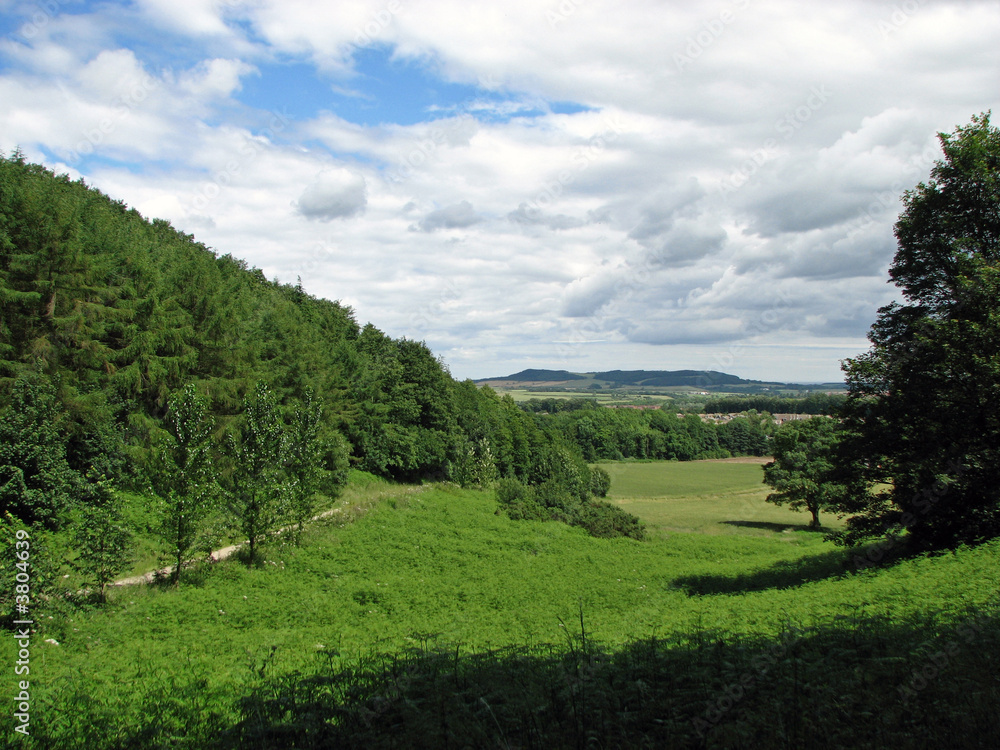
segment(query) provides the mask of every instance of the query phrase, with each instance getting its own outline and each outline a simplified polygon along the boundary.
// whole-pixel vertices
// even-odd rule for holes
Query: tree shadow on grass
[[[829,529],[821,527],[817,529],[806,524],[794,524],[754,521],[739,521],[722,521],[723,524],[744,528],[748,528],[759,529],[779,533],[783,532],[787,530],[794,531],[821,533],[827,533]]]
[[[992,611],[973,614],[945,628],[929,619],[899,622],[880,617],[839,618],[811,629],[788,626],[774,638],[708,631],[606,648],[577,634],[562,646],[521,646],[471,653],[444,646],[342,661],[336,654],[319,658],[311,671],[274,676],[266,674],[237,702],[242,719],[227,739],[236,747],[446,748],[492,748],[883,747],[914,747],[916,737],[922,746],[987,747],[1000,725],[994,703],[1000,696],[995,674],[1000,661],[1000,624]],[[925,668],[948,649],[950,662],[929,679]],[[979,651],[992,651],[980,664]]]
[[[1000,730],[1000,620],[995,605],[940,621],[927,614],[897,621],[884,616],[835,617],[807,629],[790,624],[772,636],[706,630],[607,646],[575,633],[562,645],[517,646],[473,652],[445,644],[349,657],[325,650],[297,671],[276,671],[273,648],[252,660],[241,687],[217,685],[203,675],[161,674],[155,670],[123,706],[119,692],[106,695],[83,683],[66,682],[65,692],[41,703],[39,716],[32,715],[32,738],[40,747],[167,748],[182,736],[186,747],[225,750],[287,748],[525,748],[814,748],[992,748]],[[49,706],[68,721],[45,713]]]
[[[850,569],[850,552],[843,550],[834,550],[790,561],[780,561],[768,567],[737,575],[695,575],[676,578],[669,585],[684,591],[690,596],[726,594],[738,594],[769,589],[782,589],[800,586],[806,583],[838,577],[847,574]]]

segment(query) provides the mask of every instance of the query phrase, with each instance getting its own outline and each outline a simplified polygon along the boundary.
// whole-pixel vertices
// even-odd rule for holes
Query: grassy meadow
[[[648,540],[598,539],[557,522],[513,522],[499,514],[491,492],[446,485],[400,486],[368,478],[347,488],[341,511],[311,525],[299,547],[286,540],[271,544],[264,564],[250,569],[235,559],[189,571],[178,589],[155,585],[117,588],[106,607],[54,606],[31,636],[31,737],[3,733],[13,746],[46,748],[331,747],[987,747],[1000,729],[1000,627],[997,620],[999,543],[854,573],[850,555],[804,527],[806,517],[765,503],[759,463],[720,462],[604,464],[613,479],[610,499],[645,519]],[[17,658],[12,637],[0,644],[7,665]]]
[[[742,458],[682,462],[614,462],[598,464],[612,476],[610,499],[644,520],[655,535],[681,531],[709,534],[744,534],[768,536],[774,533],[806,530],[809,519],[808,514],[764,502],[770,490],[763,482],[762,465],[771,459],[747,457]],[[821,514],[821,521],[829,529],[838,528],[842,522],[834,516]]]
[[[604,406],[632,404],[655,405],[661,405],[674,400],[673,396],[666,393],[652,394],[645,391],[638,393],[630,392],[626,389],[604,390],[579,390],[563,389],[548,391],[538,388],[516,388],[496,387],[495,390],[502,395],[509,395],[514,401],[519,403],[535,399],[591,399]]]

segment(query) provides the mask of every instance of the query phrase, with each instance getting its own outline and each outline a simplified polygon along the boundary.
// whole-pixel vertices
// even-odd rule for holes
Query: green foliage
[[[604,538],[628,537],[638,540],[644,539],[644,526],[637,517],[613,504],[591,499],[589,490],[581,496],[575,492],[573,482],[566,477],[574,477],[573,471],[568,471],[561,476],[556,472],[538,486],[529,486],[514,478],[503,478],[495,484],[495,497],[500,507],[511,520],[556,520],[585,529],[591,536]],[[589,485],[602,491],[601,497],[605,496],[611,484],[610,475],[601,467],[595,467],[589,471]]]
[[[718,426],[719,444],[734,456],[765,456],[771,450],[770,439],[775,430],[774,422],[766,415],[761,415],[754,411],[750,411]]]
[[[497,502],[511,520],[549,520],[551,516],[550,512],[536,500],[535,490],[514,478],[505,478],[498,481],[495,488]]]
[[[258,546],[284,515],[287,501],[287,482],[281,466],[287,439],[278,412],[273,394],[264,383],[258,383],[252,397],[248,395],[244,402],[244,411],[240,425],[228,435],[228,456],[232,463],[227,483],[229,511],[236,526],[248,541],[250,563],[256,560]]]
[[[705,423],[696,415],[690,414],[679,417],[674,407],[651,410],[595,407],[549,414],[536,414],[536,420],[542,428],[558,434],[577,447],[586,461],[619,460],[626,458],[665,460],[689,460],[724,457],[731,455],[762,455],[766,450],[768,423],[755,415],[738,420],[734,426]]]
[[[843,495],[843,487],[834,481],[834,462],[840,437],[839,422],[827,417],[815,416],[807,420],[798,420],[785,423],[776,432],[772,442],[773,460],[764,466],[764,481],[776,491],[768,495],[767,500],[778,505],[787,505],[793,509],[806,509],[811,515],[810,527],[817,528],[821,526],[819,512],[837,506]]]
[[[591,500],[582,504],[575,515],[574,524],[582,527],[592,536],[600,538],[626,537],[643,541],[645,534],[644,526],[638,517],[617,506],[607,502]]]
[[[82,482],[81,477],[69,465],[66,454],[66,436],[63,429],[64,412],[57,398],[55,388],[42,376],[25,376],[17,379],[13,386],[10,403],[0,414],[0,513],[10,513],[29,525],[43,523],[53,528],[64,521],[67,508]]]
[[[63,552],[60,538],[39,524],[32,528],[9,513],[0,516],[0,624],[8,626],[17,619],[15,605],[19,603],[28,606],[31,613],[38,619],[55,610],[60,601],[57,595],[57,583],[62,580]],[[28,575],[28,583],[24,584],[24,574]]]
[[[78,510],[72,533],[74,545],[78,552],[76,566],[89,582],[97,584],[101,601],[106,599],[106,587],[120,574],[130,567],[134,543],[134,534],[127,522],[121,496],[107,479],[101,478],[87,485],[84,500]]]
[[[837,416],[846,399],[846,395],[821,393],[812,393],[807,396],[799,398],[759,395],[737,396],[725,396],[712,398],[705,402],[703,409],[705,413],[740,413],[749,411],[766,412],[772,414],[803,414]]]
[[[292,414],[292,423],[288,431],[288,437],[283,456],[288,482],[289,507],[300,534],[304,523],[312,517],[316,494],[323,483],[323,448],[319,435],[323,406],[314,398],[311,390],[307,390],[302,404]]]
[[[845,411],[848,438],[843,459],[852,487],[841,509],[853,515],[842,541],[851,544],[876,536],[905,534],[914,548],[938,548],[978,542],[1000,535],[1000,278],[1000,130],[990,124],[990,114],[982,114],[951,134],[939,134],[944,157],[932,168],[930,181],[904,194],[904,208],[895,227],[898,249],[889,273],[905,300],[882,308],[870,334],[872,350],[845,363],[850,395]]]
[[[602,498],[606,497],[611,487],[611,476],[606,470],[600,467],[591,467],[590,472],[590,493],[596,497]]]
[[[178,581],[187,555],[205,532],[205,521],[214,508],[218,495],[212,452],[214,447],[212,440],[214,421],[208,415],[208,400],[198,395],[193,385],[189,384],[171,399],[166,421],[167,430],[156,443],[151,474],[154,490],[164,502],[161,534],[169,547],[174,560],[173,579]]]

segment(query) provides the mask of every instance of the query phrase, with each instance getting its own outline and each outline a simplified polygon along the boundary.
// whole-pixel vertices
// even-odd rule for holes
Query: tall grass
[[[975,747],[996,724],[998,690],[997,543],[854,574],[846,557],[815,534],[796,532],[755,535],[737,526],[729,536],[675,533],[645,542],[595,539],[563,524],[506,520],[489,494],[446,486],[396,488],[370,479],[356,484],[343,510],[308,528],[302,547],[276,539],[257,568],[228,561],[189,572],[180,590],[150,586],[115,590],[108,608],[65,612],[41,623],[32,639],[32,735],[25,747],[724,747],[829,747],[922,746],[916,737],[953,740],[948,746]],[[12,638],[0,642],[5,663],[12,664]]]

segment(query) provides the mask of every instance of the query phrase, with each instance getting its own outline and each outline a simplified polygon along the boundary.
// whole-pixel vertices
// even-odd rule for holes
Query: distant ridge
[[[761,381],[746,380],[734,375],[715,371],[681,370],[673,371],[653,370],[611,371],[584,373],[574,373],[564,370],[528,369],[511,375],[479,379],[477,383],[502,382],[531,383],[547,383],[588,380],[593,381],[602,381],[615,386],[678,387],[704,387],[726,385],[747,385],[756,384]]]
[[[547,382],[560,381],[583,380],[588,378],[584,375],[562,370],[527,369],[509,376],[489,378],[476,382],[497,381],[534,382]]]
[[[737,376],[715,371],[680,370],[676,371],[652,371],[640,370],[628,371],[614,370],[610,371],[593,373],[594,380],[604,380],[623,385],[631,385],[655,387],[671,387],[680,386],[703,387],[713,385],[744,385],[758,382],[743,379]]]
[[[772,392],[776,390],[817,391],[840,391],[845,389],[844,383],[807,383],[803,384],[745,379],[735,375],[711,370],[614,370],[597,372],[577,373],[564,370],[528,369],[511,375],[483,378],[473,381],[479,385],[489,385],[503,389],[545,389],[570,390],[629,389],[636,390],[669,388],[673,389],[684,388],[698,391],[752,394]]]

